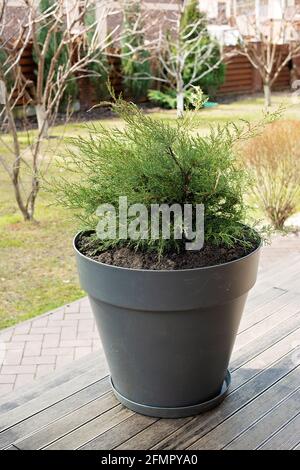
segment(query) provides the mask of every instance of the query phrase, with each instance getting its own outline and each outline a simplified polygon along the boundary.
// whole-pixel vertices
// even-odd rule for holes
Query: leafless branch
[[[86,25],[85,16],[96,7],[94,0],[58,0],[42,12],[32,0],[19,0],[26,12],[25,17],[11,28],[10,23],[6,22],[8,2],[5,0],[0,9],[0,47],[4,52],[5,60],[0,63],[0,82],[4,83],[5,97],[4,107],[0,111],[0,122],[6,133],[1,138],[3,152],[0,156],[0,164],[8,173],[13,184],[16,200],[25,220],[33,220],[36,200],[40,187],[40,174],[48,141],[48,133],[55,122],[58,111],[70,79],[78,80],[81,76],[97,75],[90,66],[95,63],[101,64],[101,55],[106,53],[106,49],[121,36],[119,25],[100,39],[96,21]],[[25,114],[30,104],[35,108],[38,121],[38,130],[28,133],[29,144],[25,149],[18,133],[14,109],[20,102],[24,103]],[[21,60],[24,52],[31,44],[36,58],[36,80],[28,80],[22,71]],[[30,186],[23,187],[22,174],[23,164],[30,167]],[[53,37],[61,37],[53,54],[49,54]],[[105,11],[103,18],[108,14],[108,1],[105,5]],[[41,42],[41,29],[47,33]],[[113,9],[109,5],[109,14],[113,14]]]
[[[300,34],[298,26],[295,20],[298,10],[297,6],[291,7],[286,7],[282,6],[282,18],[274,19],[258,17],[256,14],[246,16],[242,15],[234,17],[234,23],[240,35],[240,41],[235,53],[244,55],[259,73],[264,86],[266,106],[271,105],[271,89],[282,71],[291,60],[300,55]]]

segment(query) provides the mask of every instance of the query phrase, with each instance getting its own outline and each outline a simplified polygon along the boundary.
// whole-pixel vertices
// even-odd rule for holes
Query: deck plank
[[[153,448],[157,449],[166,450],[175,449],[182,450],[191,446],[204,435],[227,419],[232,415],[238,411],[296,368],[293,354],[289,354],[283,358],[271,367],[261,372],[252,379],[232,393],[227,396],[221,407],[194,418],[189,422],[177,430],[170,436],[166,438]]]
[[[51,450],[61,450],[65,449],[74,450],[79,448],[99,435],[99,433],[103,433],[117,425],[135,413],[125,408],[119,404],[112,409],[94,419],[48,446],[44,449]]]
[[[266,302],[260,302],[256,308],[250,307],[250,310],[245,311],[242,318],[238,334],[240,334],[251,327],[259,323],[263,320],[273,315],[288,305],[292,301],[297,299],[297,296],[295,294],[290,297],[289,292],[272,289],[278,294]],[[298,301],[300,306],[300,297],[298,293]]]
[[[277,363],[275,368],[270,368],[262,372],[238,389],[228,395],[221,407],[196,417],[179,421],[183,423],[181,426],[176,423],[173,429],[171,420],[160,420],[149,426],[146,430],[130,439],[123,445],[119,446],[118,449],[156,449],[165,450],[176,449],[181,450],[193,444],[200,436],[201,432],[206,433],[211,428],[215,427],[248,403],[295,368],[291,355],[286,356]],[[166,429],[164,439],[158,441],[157,436],[161,426],[165,424],[170,427],[170,433]]]
[[[186,424],[190,422],[193,418],[181,418],[179,419],[170,420],[166,419],[162,419],[149,426],[140,433],[124,442],[115,449],[118,450],[128,450],[132,449],[141,450],[146,450],[153,447],[160,442],[167,436],[172,435],[177,429]]]
[[[0,401],[0,413],[4,413],[14,409],[40,396],[41,394],[54,388],[61,384],[64,384],[84,373],[98,364],[101,359],[101,354],[97,352],[91,354],[72,363],[66,368],[52,372],[49,377],[44,377],[23,388],[19,388],[7,395],[1,396]]]
[[[231,360],[232,384],[227,397],[221,406],[202,415],[190,418],[170,420],[152,418],[136,414],[120,405],[110,390],[109,382],[99,354],[94,353],[22,390],[18,390],[0,400],[0,447],[9,450],[52,449],[117,450],[136,449],[178,450],[191,449],[300,449],[300,415],[299,411],[300,391],[299,345],[300,339],[300,278],[299,273],[300,255],[278,260],[271,268],[260,270],[258,283],[250,294]]]
[[[257,309],[264,307],[268,303],[273,300],[277,299],[288,292],[288,291],[276,288],[269,286],[270,287],[257,291],[254,287],[250,293],[246,303],[245,310],[244,314],[247,316]]]
[[[278,403],[284,400],[292,394],[299,385],[300,373],[300,369],[296,369],[286,376],[240,410],[213,430],[208,433],[193,444],[189,449],[192,450],[220,450],[241,433],[249,428],[251,424],[257,421],[276,407]],[[296,398],[300,398],[299,392]],[[293,415],[296,414],[294,410]]]
[[[148,417],[139,414],[135,414],[128,417],[128,418],[112,428],[104,432],[82,446],[79,450],[109,450],[114,449],[134,436],[138,434],[145,429],[158,420],[157,418]]]
[[[300,297],[298,294],[295,299],[294,294],[291,294],[289,303],[284,307],[273,314],[268,316],[261,321],[240,333],[237,337],[235,345],[235,351],[253,340],[257,340],[261,336],[266,334],[270,330],[274,328],[274,327],[279,328],[281,323],[286,321],[287,319],[300,312]]]
[[[165,420],[152,420],[155,425],[150,429],[146,429],[151,425],[148,418],[144,417],[137,425],[141,425],[140,434],[136,432],[131,436],[130,424],[132,423],[134,430],[135,426],[134,417],[139,415],[136,415],[128,420],[128,426],[125,421],[120,425],[120,429],[124,434],[124,444],[121,445],[120,440],[121,436],[118,434],[119,430],[114,428],[110,431],[107,431],[105,437],[98,436],[93,443],[87,444],[86,448],[97,449],[114,448],[120,445],[119,449],[133,448],[146,449],[150,444],[155,446],[160,440],[160,430],[165,437],[167,432],[172,432],[182,423],[188,422],[188,420]],[[233,372],[233,382],[229,393],[231,393],[245,382],[261,372],[261,367],[266,368],[287,354],[290,350],[290,346],[300,338],[300,328],[296,331],[281,341],[275,344],[272,348],[268,349],[247,363],[245,368]],[[150,433],[150,441],[146,436]],[[128,428],[128,433],[126,433],[126,425]],[[144,428],[142,427],[144,422]]]
[[[300,390],[299,389],[275,407],[275,408],[260,420],[252,425],[248,430],[244,432],[225,447],[225,450],[249,450],[256,449],[261,446],[271,436],[275,434],[288,423],[293,420],[299,411],[300,395]],[[300,439],[300,428],[299,426],[297,439]],[[277,440],[276,447],[278,447],[278,437]]]
[[[264,445],[259,448],[262,450],[290,450],[296,447],[300,451],[299,439],[300,441],[300,414],[299,414],[291,421],[276,434],[267,441]]]
[[[230,365],[230,369],[234,370],[240,367],[254,357],[263,352],[284,338],[298,329],[300,325],[300,315],[297,313],[284,322],[280,324],[280,328],[276,327],[272,328],[267,335],[260,336],[259,341],[255,339],[242,348],[233,351]]]
[[[290,292],[299,292],[300,278],[299,268],[298,267],[298,271],[295,273],[290,277],[289,275],[287,279],[286,280],[285,276],[282,276],[282,281],[280,284],[280,288],[288,290]]]
[[[257,290],[262,291],[269,287],[273,287],[277,288],[284,289],[291,291],[290,284],[299,273],[300,255],[297,254],[289,256],[280,260],[278,264],[274,265],[266,272],[259,272],[258,277]],[[299,293],[299,287],[297,283],[295,287]]]
[[[64,437],[85,424],[117,406],[118,402],[112,392],[110,391],[102,396],[73,411],[65,416],[58,419],[52,423],[39,430],[39,431],[20,441],[16,444],[19,449],[28,450],[40,449],[52,444],[52,442]]]
[[[93,383],[99,380],[100,373],[99,372],[99,366],[96,366],[94,369],[74,378],[66,383],[61,383],[56,387],[44,392],[44,393],[20,406],[9,411],[1,416],[0,432],[22,421],[65,398]]]
[[[237,369],[231,370],[232,380],[232,384],[229,391],[232,391],[261,372],[268,367],[270,367],[291,351],[296,350],[300,337],[300,329],[298,329],[282,339],[282,340],[276,343],[272,346],[254,357]]]
[[[89,386],[82,389],[70,396],[41,411],[0,433],[0,449],[6,446],[10,443],[15,443],[19,446],[18,441],[24,440],[29,436],[39,431],[43,432],[44,427],[61,418],[110,391],[110,386],[108,378],[106,378],[96,382]]]
[[[291,333],[290,337],[287,336],[277,343],[274,344],[272,348],[276,350],[277,350],[277,355],[286,351],[285,347],[296,339],[299,332],[299,331],[296,330]],[[269,355],[271,361],[272,357],[272,353],[269,349],[265,349],[261,354],[265,356],[266,357]],[[127,439],[127,444],[123,447],[130,446],[127,448],[134,448],[136,447],[132,447],[133,443],[133,442]],[[157,429],[154,428],[154,434],[157,435],[157,430],[161,425],[163,420],[162,420],[158,422],[157,423]],[[255,374],[255,367],[253,368],[254,365],[253,362],[249,368],[250,372],[251,370],[251,375],[253,375],[253,370]],[[147,448],[147,446],[149,443],[146,439],[146,443],[143,444],[143,440],[142,442],[139,447],[139,448],[143,448],[143,447]],[[237,384],[241,382],[242,380],[235,382],[238,378],[238,377],[237,373],[233,381]],[[99,432],[97,432],[96,435],[92,435],[92,440],[93,438],[95,439],[99,436]],[[61,448],[65,448],[63,446],[66,439],[63,440],[65,441],[63,441],[59,444]],[[143,434],[141,434],[141,436],[138,435],[135,437],[143,439]],[[148,429],[148,433],[152,433],[152,429]],[[238,373],[242,373],[243,369],[243,368],[240,367],[240,372]],[[256,360],[260,361],[259,355],[258,355]],[[298,323],[299,326],[299,317],[297,317]],[[249,375],[247,375],[247,378],[249,378]],[[243,380],[245,380],[245,377],[243,377]],[[155,442],[157,443],[157,438]],[[82,445],[86,444],[84,442]],[[153,439],[151,442],[153,443]],[[168,420],[165,421],[169,422]],[[278,356],[273,356],[276,357]],[[80,443],[81,445],[81,440]]]

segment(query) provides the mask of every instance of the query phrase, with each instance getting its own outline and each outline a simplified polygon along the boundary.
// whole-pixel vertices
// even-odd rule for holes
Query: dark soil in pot
[[[210,244],[206,244],[201,251],[185,251],[181,253],[167,253],[159,258],[158,254],[154,252],[149,252],[137,251],[129,247],[114,248],[103,252],[99,250],[97,242],[93,237],[93,233],[84,233],[78,238],[77,245],[80,252],[84,255],[96,261],[113,266],[135,269],[164,270],[173,270],[192,269],[213,266],[222,264],[237,260],[250,254],[258,248],[259,243],[249,239],[249,247],[246,248],[239,244],[229,248],[221,245],[217,246]]]

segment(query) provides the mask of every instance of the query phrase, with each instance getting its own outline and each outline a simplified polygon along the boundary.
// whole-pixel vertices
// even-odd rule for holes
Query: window
[[[255,10],[255,0],[236,0],[236,14],[239,15],[245,15],[253,13]]]
[[[267,18],[269,15],[269,0],[260,0],[259,5],[259,16],[263,18]]]
[[[219,25],[220,24],[226,24],[227,22],[227,5],[225,1],[218,1],[218,16],[217,16]]]

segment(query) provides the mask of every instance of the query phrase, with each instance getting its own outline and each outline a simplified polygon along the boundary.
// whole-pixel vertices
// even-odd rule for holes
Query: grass
[[[0,324],[0,328],[7,327],[45,312],[82,297],[84,293],[79,287],[71,241],[76,229],[67,211],[51,205],[50,195],[42,190],[38,200],[36,216],[37,224],[23,222],[15,203],[11,186],[6,174],[0,168]],[[258,119],[263,107],[263,98],[241,100],[228,104],[223,104],[215,108],[203,110],[203,122],[200,131],[205,133],[211,124],[224,123],[230,120],[246,119],[251,121]],[[83,124],[71,123],[66,126],[57,126],[53,131],[54,136],[71,136],[87,133]],[[274,99],[275,106],[283,103],[289,105],[285,118],[296,119],[300,120],[300,110],[295,106],[290,106],[288,97],[278,93]],[[62,150],[57,147],[57,140],[52,139],[46,153],[46,159],[52,154],[54,163]],[[153,114],[157,117],[172,121],[176,116],[174,111],[160,111]],[[105,126],[121,125],[117,119],[106,119],[102,121]],[[22,133],[22,145],[27,146],[27,138],[26,133]],[[54,174],[57,170],[55,164],[49,170]],[[0,147],[0,153],[5,150]]]

